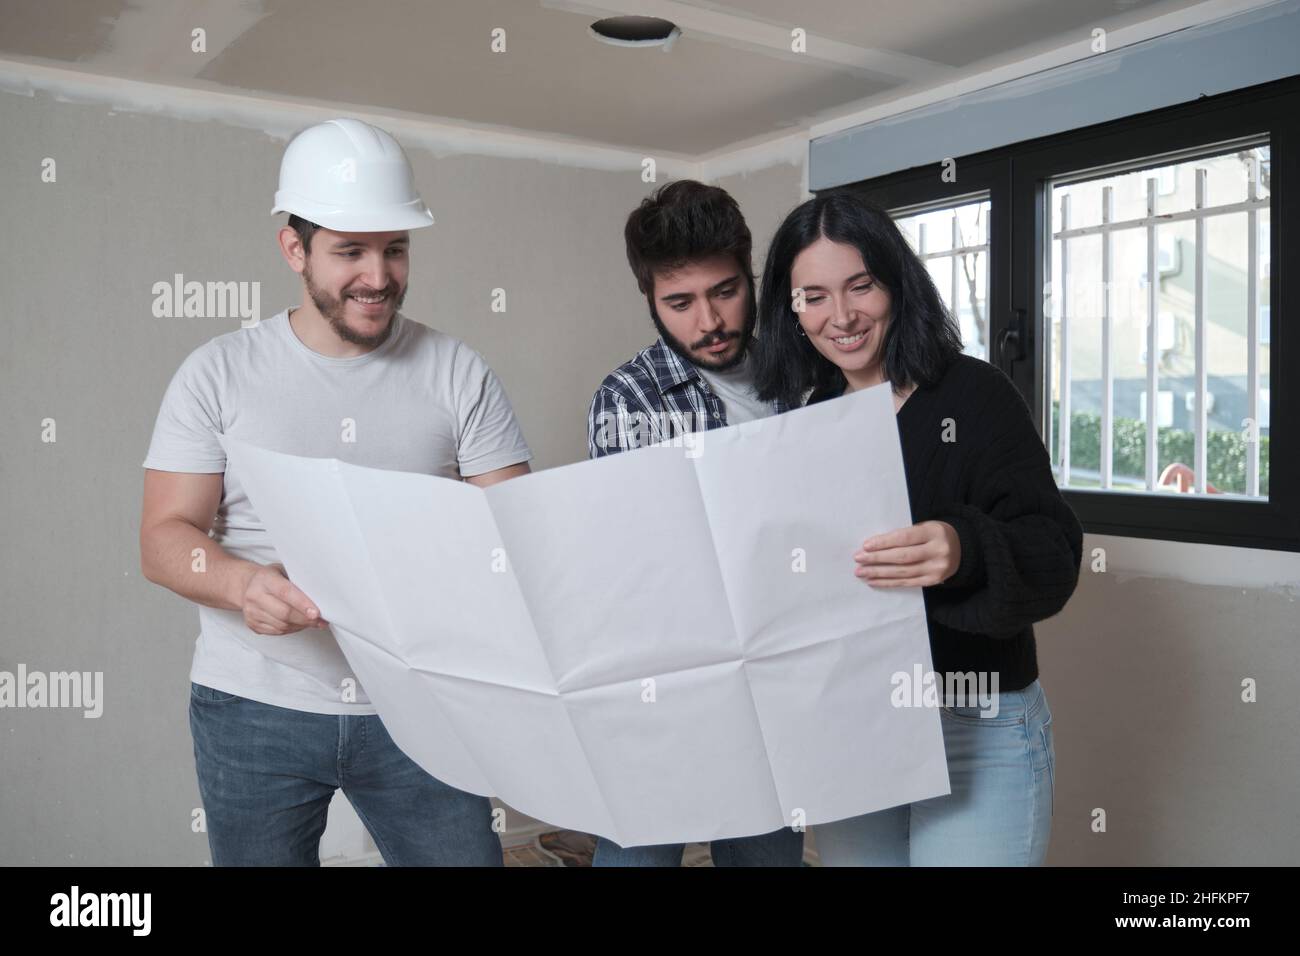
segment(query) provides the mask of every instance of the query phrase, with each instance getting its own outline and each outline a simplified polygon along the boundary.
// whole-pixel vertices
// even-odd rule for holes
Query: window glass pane
[[[988,318],[989,274],[988,238],[990,204],[987,198],[895,216],[896,223],[925,263],[945,305],[958,321],[965,353],[987,360],[989,355],[988,340]]]
[[[1100,288],[1101,274],[1101,241],[1097,235],[1071,238],[1054,244],[1059,257],[1053,262],[1054,296],[1058,306],[1058,320],[1052,338],[1065,349],[1058,354],[1063,360],[1052,377],[1069,395],[1068,463],[1070,487],[1100,488],[1101,308]]]

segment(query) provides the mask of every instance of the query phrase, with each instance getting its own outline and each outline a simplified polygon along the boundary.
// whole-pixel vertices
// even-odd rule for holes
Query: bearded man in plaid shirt
[[[757,312],[751,257],[752,237],[735,200],[722,189],[685,179],[668,184],[643,201],[627,220],[625,235],[628,260],[660,337],[608,375],[596,390],[588,414],[589,455],[594,458],[671,439],[764,417],[785,409],[757,399],[753,392],[750,350]],[[800,866],[804,835],[788,827],[769,834],[714,841],[710,847],[715,866]],[[681,866],[684,844],[622,847],[602,837],[598,839],[593,866]]]

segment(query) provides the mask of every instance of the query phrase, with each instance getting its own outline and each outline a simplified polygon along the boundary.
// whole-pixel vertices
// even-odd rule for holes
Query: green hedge
[[[1211,430],[1207,436],[1208,482],[1221,491],[1245,494],[1247,445],[1243,434],[1238,431]],[[1113,449],[1112,474],[1140,477],[1145,475],[1146,426],[1143,421],[1117,417],[1113,423]],[[1100,470],[1101,414],[1086,412],[1072,412],[1070,444],[1071,465],[1087,469]],[[1194,432],[1162,427],[1157,434],[1158,460],[1162,467],[1176,461],[1195,467]],[[1260,436],[1260,494],[1267,497],[1269,477],[1269,436]],[[1059,404],[1054,401],[1052,411],[1052,435],[1058,434]]]

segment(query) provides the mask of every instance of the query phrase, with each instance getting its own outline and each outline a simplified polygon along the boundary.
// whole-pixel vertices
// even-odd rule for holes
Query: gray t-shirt
[[[274,546],[251,506],[237,474],[228,470],[217,432],[275,451],[306,457],[328,457],[370,467],[458,478],[474,476],[531,459],[499,378],[477,352],[450,336],[397,314],[390,338],[369,353],[351,358],[330,358],[310,350],[292,330],[286,310],[254,326],[219,336],[190,353],[174,376],[163,399],[144,467],[165,472],[224,473],[222,501],[210,537],[231,555],[265,564],[279,562]],[[258,701],[302,711],[331,714],[372,714],[376,712],[329,630],[307,629],[285,636],[261,636],[247,627],[240,612],[199,606],[200,629],[191,672],[192,681]],[[355,702],[344,697],[355,687]]]
[[[711,389],[722,401],[728,426],[771,416],[774,410],[770,403],[760,401],[755,395],[752,386],[753,377],[751,356],[747,355],[744,361],[735,368],[722,372],[713,371],[700,366],[695,367]]]

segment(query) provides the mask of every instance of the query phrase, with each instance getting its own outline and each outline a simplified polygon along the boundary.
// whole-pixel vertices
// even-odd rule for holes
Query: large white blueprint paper
[[[894,675],[931,671],[924,605],[919,589],[873,589],[854,576],[852,556],[866,537],[912,523],[890,390],[884,385],[782,415],[690,436],[687,444],[654,446],[533,474],[484,489],[460,481],[279,454],[226,438],[227,469],[237,473],[293,581],[316,602],[395,743],[430,774],[459,789],[496,796],[523,813],[559,826],[607,836],[623,845],[704,841],[836,820],[950,792],[940,722],[934,708],[893,706]]]

